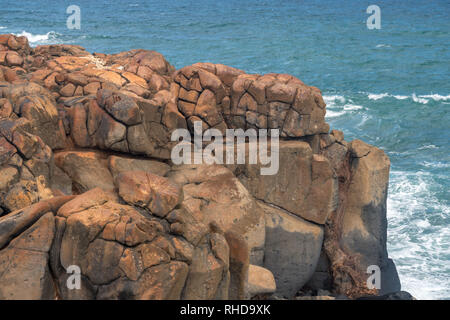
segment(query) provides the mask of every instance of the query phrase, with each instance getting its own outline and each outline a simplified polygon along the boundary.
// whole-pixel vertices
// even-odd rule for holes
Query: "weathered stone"
[[[260,203],[265,212],[266,222],[266,239],[265,246],[264,267],[270,270],[274,275],[277,286],[277,293],[288,298],[293,297],[302,286],[309,280],[316,268],[319,258],[324,234],[322,227],[308,222],[298,217],[293,216],[282,210]]]
[[[35,222],[46,213],[50,211],[55,212],[59,209],[59,207],[74,197],[70,196],[63,196],[61,197],[55,197],[51,199],[45,200],[23,209],[12,212],[7,215],[0,217],[0,248],[2,248],[6,245],[23,230],[24,230]]]
[[[48,264],[48,253],[53,240],[55,229],[54,215],[50,211],[44,215],[28,229],[8,244],[6,248],[0,251],[0,299],[21,299],[25,300],[50,299],[55,299],[55,290]]]
[[[216,104],[216,98],[213,92],[209,90],[204,90],[200,96],[194,111],[194,115],[196,115],[205,120],[209,126],[214,126],[218,124],[223,120],[218,111]]]
[[[23,59],[20,55],[13,51],[11,51],[7,53],[6,57],[6,61],[9,66],[21,66],[23,63]]]
[[[216,259],[212,253],[208,251],[208,246],[204,245],[205,246],[200,246],[195,250],[191,266],[190,264],[189,272],[183,294],[183,299],[190,300],[201,300],[214,299],[215,297],[221,281],[223,281],[223,273],[227,271],[221,263]]]
[[[92,82],[84,86],[83,91],[85,95],[96,95],[98,90],[101,88],[100,82]]]
[[[312,151],[308,143],[300,141],[280,141],[278,153],[273,159],[279,159],[279,169],[277,173],[273,175],[260,175],[262,164],[250,164],[247,160],[245,165],[236,167],[235,172],[239,173],[238,177],[243,184],[255,198],[262,200],[267,203],[273,204],[303,218],[323,225],[333,209],[335,204],[334,200],[336,188],[332,170],[327,159],[312,154]],[[246,159],[248,159],[249,146],[245,144],[246,155]]]
[[[111,105],[107,104],[105,106],[105,110],[118,121],[128,126],[138,124],[142,122],[142,116],[139,108],[136,102],[131,98],[123,96],[119,96],[115,99],[119,99],[115,103]]]
[[[292,86],[278,82],[275,83],[275,84],[271,86],[266,89],[267,99],[269,101],[277,101],[284,102],[289,104],[293,104],[294,96],[296,92],[296,87]]]
[[[264,219],[263,212],[257,206],[255,201],[244,187],[228,169],[218,165],[205,165],[201,166],[191,165],[180,165],[172,168],[176,171],[169,173],[169,178],[183,186],[184,202],[188,207],[195,199],[200,200],[197,207],[190,206],[191,211],[196,211],[195,215],[201,219],[207,225],[211,222],[215,221],[224,232],[231,230],[244,237],[248,244],[254,264],[261,264],[262,260],[264,241]]]
[[[71,108],[68,113],[70,118],[70,130],[71,136],[75,144],[76,145],[82,147],[89,147],[91,144],[91,139],[88,133],[87,122],[87,116],[85,107],[81,104],[77,104]]]
[[[112,201],[116,199],[113,194],[106,192],[99,188],[94,188],[78,196],[72,200],[67,202],[58,209],[57,215],[66,218],[75,213],[83,211],[93,207],[102,205],[108,201]]]
[[[65,151],[55,154],[55,164],[59,167],[71,178],[74,184],[74,187],[80,194],[91,189],[98,187],[106,191],[112,191],[114,188],[113,178],[107,167],[107,159],[102,153],[89,151]]]
[[[349,250],[361,256],[361,263],[360,267],[361,271],[366,270],[368,265],[376,264],[383,268],[387,263],[386,238],[387,227],[386,208],[387,191],[388,185],[390,161],[383,151],[358,140],[354,140],[351,144],[352,155],[354,156],[351,167],[352,175],[347,196],[346,208],[342,223],[342,235],[341,243]]]
[[[66,78],[68,82],[72,83],[77,86],[86,86],[88,83],[88,78],[84,75],[80,73],[74,72],[70,73],[68,73]]]
[[[140,171],[128,171],[117,175],[116,182],[119,194],[126,202],[147,208],[154,214],[161,217],[165,216],[180,203],[183,197],[181,188],[167,179],[148,172]]]
[[[60,94],[65,97],[69,97],[74,96],[74,94],[76,87],[74,84],[70,83],[69,83],[63,87],[60,91]]]
[[[276,284],[273,273],[268,270],[262,267],[250,264],[248,274],[248,296],[249,298],[253,297],[257,295],[264,295],[274,293],[276,290]]]
[[[8,167],[1,168],[0,171],[0,191],[8,190],[8,188],[18,180],[19,176],[19,172],[16,167],[6,166]]]
[[[163,162],[148,159],[140,158],[136,158],[121,156],[110,156],[108,159],[108,165],[110,170],[114,177],[125,171],[142,171],[151,173],[160,176],[164,176],[170,171],[170,166]]]

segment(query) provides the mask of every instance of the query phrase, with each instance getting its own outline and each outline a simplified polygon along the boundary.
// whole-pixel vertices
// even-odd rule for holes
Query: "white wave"
[[[438,149],[440,148],[436,146],[431,144],[432,145],[426,145],[419,148],[418,149],[418,150],[431,149]]]
[[[437,168],[448,168],[450,167],[450,163],[436,162],[431,162],[426,161],[422,162],[422,165],[426,167]]]
[[[450,229],[445,222],[450,214],[450,206],[444,201],[438,199],[432,191],[435,184],[434,177],[430,172],[411,172],[391,171],[389,194],[387,203],[388,227],[388,251],[390,256],[396,263],[402,285],[402,289],[409,292],[418,299],[435,299],[450,298],[450,270],[446,256],[450,245]]]
[[[358,105],[354,104],[352,100],[341,95],[324,95],[323,98],[327,105],[326,118],[334,118],[342,116],[350,111],[354,111],[358,110],[363,109],[363,106]]]
[[[426,104],[431,100],[438,101],[445,101],[450,100],[450,95],[431,94],[427,95],[416,95],[414,92],[411,96],[405,95],[397,95],[386,93],[382,93],[378,94],[374,93],[368,93],[368,98],[371,100],[379,100],[385,98],[394,98],[398,100],[405,100],[409,98],[410,98],[415,102],[419,103]]]
[[[419,95],[420,99],[421,98],[431,99],[435,101],[440,101],[444,100],[445,101],[450,100],[450,95],[444,96],[437,94],[431,94],[429,95]]]
[[[0,26],[0,30],[8,28],[5,26]]]
[[[400,100],[404,100],[409,98],[409,96],[401,95],[392,95],[392,97],[394,97],[396,99]]]
[[[390,48],[392,46],[385,44],[379,44],[375,46],[377,47],[376,48],[386,47]]]
[[[344,105],[344,110],[347,111],[354,111],[363,109],[363,106],[351,104],[348,104]]]
[[[413,101],[419,103],[423,104],[427,104],[429,101],[430,100],[423,98],[419,97],[418,98],[414,92],[412,95],[412,97]]]
[[[346,99],[344,96],[340,95],[324,95],[323,98],[326,104],[329,105],[334,105],[337,103],[335,102],[341,103],[345,103]]]
[[[327,109],[326,112],[326,116],[324,117],[329,118],[333,118],[341,116],[345,114],[347,112],[343,111],[335,111]]]
[[[53,31],[48,32],[45,34],[35,34],[37,35],[24,31],[20,32],[22,33],[16,34],[14,35],[19,36],[23,36],[27,37],[30,44],[33,45],[44,44],[53,43],[57,43],[57,37],[61,35]]]
[[[388,93],[374,94],[370,93],[369,95],[368,93],[368,98],[371,100],[377,100],[390,96]]]

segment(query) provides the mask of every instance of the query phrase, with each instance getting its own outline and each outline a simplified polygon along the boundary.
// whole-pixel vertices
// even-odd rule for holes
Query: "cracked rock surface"
[[[83,47],[68,45],[48,45],[31,48],[26,38],[0,34],[0,299],[240,299],[276,297],[293,298],[300,290],[322,292],[354,298],[400,291],[400,285],[394,263],[388,257],[386,246],[386,202],[390,161],[382,150],[358,140],[346,142],[341,131],[331,130],[325,120],[326,107],[320,91],[287,74],[247,74],[242,70],[219,64],[199,63],[176,70],[160,53],[146,50],[133,50],[111,55],[87,52]],[[172,133],[177,129],[186,129],[193,136],[195,121],[201,122],[203,131],[213,128],[225,135],[227,129],[279,129],[279,171],[274,175],[260,175],[261,163],[176,165],[171,161]],[[378,265],[382,271],[382,290],[368,289],[366,269],[370,265]],[[72,289],[74,265],[79,271],[80,289]]]

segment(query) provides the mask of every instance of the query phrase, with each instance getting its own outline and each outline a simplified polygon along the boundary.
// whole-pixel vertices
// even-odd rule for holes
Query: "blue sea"
[[[403,288],[420,299],[450,299],[450,14],[450,0],[366,1],[329,0],[313,1],[218,0],[148,1],[140,0],[122,1],[88,0],[54,1],[42,0],[38,1],[0,0],[0,33],[13,33],[27,36],[32,45],[56,43],[78,44],[93,52],[113,53],[136,48],[141,48],[159,51],[177,68],[197,62],[216,62],[240,68],[250,73],[288,73],[296,76],[306,83],[320,88],[327,103],[327,120],[333,128],[343,130],[347,140],[358,138],[382,148],[391,158],[391,171],[388,204],[388,251],[397,264]],[[81,30],[67,29],[66,22],[69,15],[65,10],[71,5],[78,5],[81,10]],[[366,11],[369,5],[379,5],[381,12],[381,29],[367,29],[366,21],[370,15]]]

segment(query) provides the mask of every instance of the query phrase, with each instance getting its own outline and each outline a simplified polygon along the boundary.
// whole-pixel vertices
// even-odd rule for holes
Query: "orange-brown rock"
[[[115,54],[90,53],[77,45],[47,45],[30,48],[27,38],[0,34],[0,298],[67,299],[240,299],[275,293],[290,298],[307,283],[318,290],[328,282],[326,289],[352,297],[381,293],[365,288],[367,264],[378,264],[382,270],[382,290],[399,291],[399,283],[393,262],[386,255],[386,201],[389,161],[383,152],[358,140],[347,144],[341,131],[331,130],[325,121],[326,105],[319,90],[288,74],[247,74],[241,70],[220,64],[199,63],[176,70],[160,53],[146,50],[132,50]],[[173,165],[170,152],[177,142],[170,139],[174,129],[187,129],[192,135],[195,121],[201,122],[202,132],[214,127],[225,135],[227,129],[279,129],[281,142],[275,153],[280,164],[274,175],[261,175],[262,164]],[[69,290],[71,264],[80,267],[81,290]],[[72,198],[59,195],[76,194]]]
[[[120,197],[129,203],[142,207],[146,207],[154,214],[160,217],[164,217],[182,201],[183,197],[181,188],[167,179],[144,171],[128,171],[119,174],[116,179],[117,186]]]

